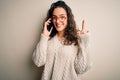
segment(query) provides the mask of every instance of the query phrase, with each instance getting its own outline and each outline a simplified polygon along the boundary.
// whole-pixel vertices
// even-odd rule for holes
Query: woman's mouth
[[[59,28],[63,25],[61,24],[57,24],[56,27]]]

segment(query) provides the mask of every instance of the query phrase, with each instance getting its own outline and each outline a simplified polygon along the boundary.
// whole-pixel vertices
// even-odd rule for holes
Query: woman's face
[[[55,8],[53,12],[52,21],[55,27],[58,32],[64,32],[64,31],[67,26],[67,14],[64,8],[60,7],[56,8]]]

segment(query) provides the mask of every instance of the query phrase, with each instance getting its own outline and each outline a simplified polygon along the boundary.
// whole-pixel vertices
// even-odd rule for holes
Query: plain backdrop
[[[35,47],[39,40],[43,21],[45,19],[47,11],[49,8],[52,2],[54,2],[57,0],[0,0],[0,80],[40,80],[41,75],[43,68],[37,68],[34,64],[32,60],[32,54]],[[83,19],[85,20],[85,24],[86,28],[90,30],[91,34],[91,41],[90,46],[91,44],[90,53],[91,59],[93,63],[92,68],[87,72],[81,76],[83,80],[120,80],[120,49],[120,0],[65,0],[65,1],[71,8],[75,18],[78,27],[81,29],[81,23]]]

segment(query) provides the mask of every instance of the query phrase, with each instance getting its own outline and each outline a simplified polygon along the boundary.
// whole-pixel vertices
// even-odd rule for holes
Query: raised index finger
[[[83,20],[82,21],[82,30],[85,29],[84,23],[86,22]]]

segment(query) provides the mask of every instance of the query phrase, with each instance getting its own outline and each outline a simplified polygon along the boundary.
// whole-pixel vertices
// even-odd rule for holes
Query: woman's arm
[[[36,48],[33,53],[33,57],[32,57],[34,62],[38,67],[43,66],[46,62],[47,49],[47,45],[48,39],[49,37],[44,36],[46,35],[41,34],[41,37],[39,42],[36,47]]]
[[[81,48],[79,53],[80,54],[76,55],[75,62],[74,67],[75,65],[75,70],[77,74],[82,74],[87,71],[88,71],[88,70],[90,67],[91,66],[89,58],[89,33],[85,33],[85,34],[80,35],[80,40],[81,38],[80,44],[80,48]]]
[[[86,28],[85,29],[84,23],[84,19],[82,22],[82,30],[78,30],[78,34],[80,37],[80,43],[79,41],[80,45],[80,51],[78,55],[76,55],[75,62],[74,66],[75,64],[75,70],[77,74],[82,74],[87,71],[90,67],[91,65],[89,57],[89,38],[90,34]]]
[[[42,32],[40,40],[36,47],[36,49],[34,51],[33,56],[33,60],[35,64],[39,67],[45,64],[46,62],[47,48],[47,43],[49,38],[49,34],[50,35],[53,28],[54,27],[52,27],[49,32],[47,29],[47,27],[51,21],[50,22],[51,18],[49,18],[45,23],[44,21],[44,25],[43,32]]]

